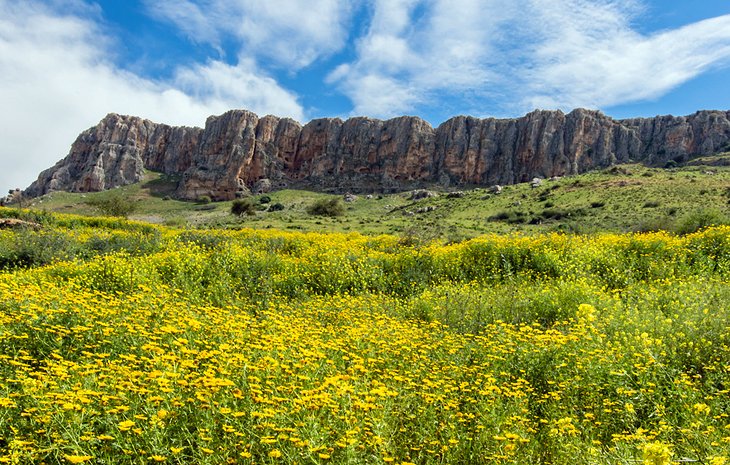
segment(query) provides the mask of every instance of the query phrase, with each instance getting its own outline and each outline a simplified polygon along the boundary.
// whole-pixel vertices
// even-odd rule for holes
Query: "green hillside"
[[[28,205],[34,209],[88,215],[100,215],[104,213],[98,204],[109,201],[133,206],[132,219],[181,227],[268,228],[308,231],[361,232],[367,234],[386,233],[428,239],[460,240],[491,232],[502,233],[522,232],[528,234],[556,231],[584,233],[599,231],[624,232],[662,229],[683,232],[706,224],[726,222],[730,212],[730,166],[724,166],[729,154],[695,160],[695,166],[667,169],[649,168],[639,165],[623,165],[582,175],[543,181],[539,188],[527,183],[503,187],[499,196],[487,188],[471,188],[455,193],[436,187],[430,190],[436,196],[412,201],[412,193],[357,195],[355,201],[344,203],[344,215],[333,217],[312,215],[306,211],[317,200],[344,196],[297,190],[284,190],[251,197],[257,208],[255,215],[238,217],[230,214],[232,202],[186,202],[173,199],[177,179],[149,171],[144,182],[106,192],[81,194],[58,192],[35,199]],[[282,210],[276,211],[270,206],[278,205]]]

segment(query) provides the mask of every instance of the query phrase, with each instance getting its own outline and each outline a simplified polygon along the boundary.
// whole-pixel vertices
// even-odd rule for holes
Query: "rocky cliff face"
[[[145,168],[168,173],[178,173],[189,169],[202,130],[198,128],[174,127],[156,123],[136,117],[109,114],[95,127],[82,132],[73,144],[67,157],[61,160],[53,167],[42,172],[37,179],[24,193],[29,196],[38,196],[51,191],[60,190],[79,192],[99,191],[140,181]]]
[[[730,111],[701,111],[686,117],[669,116],[614,120],[596,111],[579,109],[566,114],[560,111],[536,111],[515,119],[483,119],[461,116],[450,119],[435,129],[418,117],[400,117],[385,121],[361,117],[348,119],[316,119],[303,126],[290,119],[267,116],[261,118],[248,111],[236,110],[208,118],[204,129],[168,126],[133,117],[110,114],[95,127],[83,132],[74,143],[68,156],[46,171],[25,191],[26,195],[37,196],[53,190],[97,191],[139,181],[145,168],[172,174],[182,174],[177,194],[182,198],[193,199],[206,195],[217,200],[232,199],[260,186],[284,187],[288,185],[334,190],[400,190],[433,183],[448,185],[485,185],[523,182],[536,177],[562,176],[631,161],[661,166],[670,160],[682,162],[694,157],[730,149]]]

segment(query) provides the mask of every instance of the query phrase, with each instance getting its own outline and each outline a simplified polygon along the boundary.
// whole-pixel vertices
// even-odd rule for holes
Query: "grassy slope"
[[[287,208],[278,212],[259,212],[253,217],[237,218],[229,214],[231,202],[221,202],[204,205],[172,199],[177,179],[150,172],[144,182],[101,193],[77,194],[58,192],[33,200],[32,208],[59,212],[95,215],[99,211],[85,203],[89,200],[121,195],[138,206],[131,218],[177,226],[278,228],[311,231],[358,231],[368,234],[390,233],[428,238],[462,239],[490,232],[505,233],[521,231],[528,234],[558,230],[584,232],[603,230],[619,232],[672,227],[700,209],[708,209],[727,216],[730,211],[730,166],[710,166],[716,159],[709,157],[706,164],[669,170],[648,168],[638,165],[626,165],[554,181],[545,181],[541,187],[532,189],[529,184],[505,186],[501,195],[493,195],[486,189],[467,190],[462,198],[448,198],[444,195],[418,201],[410,201],[408,193],[384,195],[375,194],[371,200],[362,195],[347,205],[346,215],[336,218],[314,217],[306,213],[306,207],[316,200],[329,195],[306,191],[284,190],[268,194],[272,203],[281,203]],[[425,207],[437,207],[432,212],[415,213]]]

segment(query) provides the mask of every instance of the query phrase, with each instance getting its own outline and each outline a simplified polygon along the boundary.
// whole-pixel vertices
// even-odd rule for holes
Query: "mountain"
[[[299,187],[338,191],[396,191],[437,183],[446,186],[512,184],[532,179],[575,174],[619,163],[639,162],[656,167],[730,149],[730,111],[700,111],[685,117],[664,116],[615,120],[597,111],[578,109],[570,112],[536,110],[520,118],[508,119],[454,117],[435,128],[418,117],[404,116],[384,121],[362,117],[348,119],[330,118],[312,120],[304,126],[291,119],[272,116],[260,117],[246,110],[234,110],[208,118],[204,128],[174,127],[131,116],[109,114],[96,126],[81,133],[64,159],[45,171],[23,193],[31,198],[53,191],[92,192],[140,181],[145,169],[181,176],[176,195],[184,200],[208,196],[215,200],[228,200],[250,192],[289,187]]]

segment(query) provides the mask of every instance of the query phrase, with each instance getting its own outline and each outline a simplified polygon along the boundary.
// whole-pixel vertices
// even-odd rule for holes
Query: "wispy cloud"
[[[730,14],[649,35],[642,35],[631,27],[635,2],[567,0],[560,2],[540,0],[534,2],[528,25],[535,47],[524,52],[532,65],[519,82],[525,89],[521,94],[523,107],[571,108],[581,106],[598,108],[659,97],[679,85],[714,67],[728,66],[730,59]]]
[[[151,14],[159,19],[172,23],[193,40],[208,43],[220,49],[227,38],[234,41],[239,56],[243,58],[265,59],[279,66],[297,70],[307,66],[317,59],[332,54],[345,46],[348,37],[351,14],[357,3],[334,0],[311,0],[304,2],[292,0],[144,0]]]
[[[95,124],[108,112],[132,114],[171,124],[202,125],[208,115],[243,107],[262,113],[276,113],[302,119],[302,109],[293,94],[285,90],[250,63],[233,66],[212,62],[180,68],[173,82],[156,82],[119,69],[107,59],[113,48],[113,39],[106,37],[96,17],[78,9],[62,14],[53,6],[32,2],[0,1],[0,101],[4,110],[0,115],[0,127],[4,128],[0,154],[4,167],[0,172],[0,188],[26,187],[42,169],[51,165],[66,154],[71,143],[81,130]]]
[[[386,117],[441,104],[468,95],[473,105],[514,114],[537,108],[603,107],[658,97],[712,67],[726,66],[730,57],[730,16],[723,16],[648,35],[640,34],[633,25],[641,19],[644,3],[638,0],[533,0],[522,2],[503,0],[462,1],[420,0],[375,0],[372,5],[373,18],[366,36],[358,40],[356,59],[333,70],[328,79],[353,101],[353,112]]]
[[[372,22],[366,35],[357,41],[358,56],[354,62],[342,65],[329,75],[328,82],[338,86],[354,103],[353,113],[387,117],[410,111],[420,105],[451,94],[477,90],[486,90],[497,77],[492,67],[497,51],[494,47],[500,34],[503,22],[512,16],[515,6],[510,2],[496,2],[473,0],[376,0],[372,6]]]

